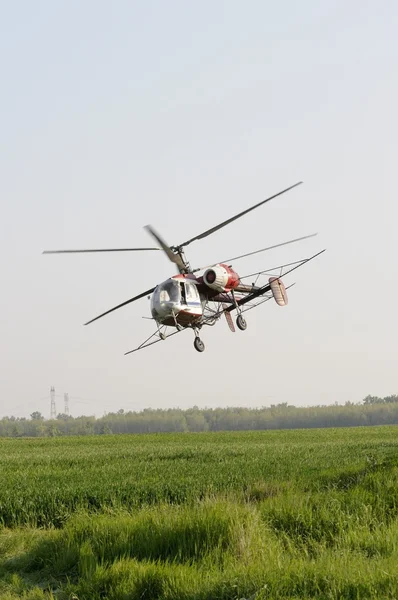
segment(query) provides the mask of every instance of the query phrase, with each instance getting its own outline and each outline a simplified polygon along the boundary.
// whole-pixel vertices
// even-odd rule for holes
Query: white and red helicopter
[[[279,306],[284,306],[288,303],[287,292],[281,277],[290,273],[324,252],[324,250],[308,258],[244,276],[239,276],[230,263],[239,259],[316,236],[316,233],[264,248],[212,264],[206,267],[192,269],[184,254],[184,248],[193,242],[204,238],[273,199],[296,187],[303,182],[299,182],[291,186],[192,238],[176,246],[169,246],[150,225],[146,226],[147,230],[158,243],[160,247],[146,248],[121,248],[43,251],[43,254],[136,251],[156,251],[163,250],[171,261],[177,266],[178,273],[155,287],[145,291],[108,310],[84,324],[89,324],[120,308],[146,296],[151,299],[151,315],[156,324],[156,331],[136,348],[125,353],[126,355],[154,344],[188,328],[194,332],[194,347],[199,352],[204,352],[205,346],[199,335],[203,325],[212,326],[224,315],[232,332],[236,331],[230,312],[237,310],[236,326],[241,330],[245,330],[248,326],[242,314],[273,298]],[[261,277],[266,277],[266,283],[258,284]],[[245,283],[244,279],[250,279],[252,283]],[[204,270],[202,275],[195,274]]]

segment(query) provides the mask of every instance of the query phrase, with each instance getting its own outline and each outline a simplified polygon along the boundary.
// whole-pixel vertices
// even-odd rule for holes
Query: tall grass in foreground
[[[229,434],[133,437],[103,439],[100,444],[75,439],[75,446],[45,439],[30,445],[28,458],[24,439],[7,447],[9,463],[2,456],[3,466],[15,469],[20,488],[14,485],[14,496],[5,485],[0,492],[0,514],[7,525],[0,533],[0,598],[108,600],[165,600],[321,598],[330,599],[398,598],[398,441],[395,428],[379,428],[375,436],[375,429]],[[62,520],[53,517],[61,511],[58,502],[64,511]],[[30,490],[30,502],[24,503]]]
[[[397,456],[397,427],[376,427],[370,428],[261,432],[137,435],[49,439],[0,439],[0,525],[11,527],[22,525],[62,527],[75,511],[83,509],[93,512],[107,508],[133,508],[165,502],[174,504],[193,503],[210,495],[250,497],[258,493],[272,494],[290,486],[313,490],[318,486],[333,484],[333,477],[340,487],[349,484],[351,477],[362,477],[364,472]]]

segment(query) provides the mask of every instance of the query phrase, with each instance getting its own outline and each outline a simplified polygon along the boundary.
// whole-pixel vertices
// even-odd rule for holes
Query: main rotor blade
[[[145,228],[149,233],[159,244],[168,257],[170,261],[176,264],[180,272],[184,272],[186,267],[185,263],[183,261],[180,256],[172,251],[172,250],[166,243],[153,228],[151,225],[146,225]]]
[[[242,255],[231,258],[220,262],[224,263],[228,263],[242,258],[267,251],[273,249],[294,243],[307,239],[317,236],[319,234],[316,233],[294,239],[281,243],[270,246],[259,250],[255,251]]]
[[[151,289],[146,291],[120,304],[114,307],[98,316],[83,325],[87,325],[93,322],[114,311],[120,308],[141,298],[151,293],[156,289],[154,288]]]
[[[87,253],[110,252],[115,252],[138,251],[159,251],[160,249],[155,247],[151,248],[146,247],[144,248],[119,248],[97,249],[88,249],[66,250],[47,250],[42,252],[42,254],[55,254],[76,253]]]
[[[192,242],[203,238],[211,234],[232,222],[264,204],[275,198],[296,187],[303,182],[299,182],[266,199],[251,207],[232,217],[221,223],[181,244],[179,247],[183,247],[188,245]]]
[[[294,243],[317,236],[319,234],[315,233],[309,235],[298,238],[281,243],[277,244],[242,255],[238,256],[214,263],[205,267],[201,267],[193,270],[193,273],[204,269],[209,268],[221,263],[229,263],[242,258],[267,251],[276,248],[280,247]]]

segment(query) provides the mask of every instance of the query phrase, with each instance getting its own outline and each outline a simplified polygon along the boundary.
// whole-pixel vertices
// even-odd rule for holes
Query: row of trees
[[[30,418],[3,417],[0,421],[0,437],[52,437],[62,435],[78,435],[126,433],[193,432],[209,431],[254,430],[357,426],[392,424],[398,424],[398,395],[381,398],[368,396],[359,404],[348,402],[344,405],[305,407],[295,407],[286,403],[255,409],[240,407],[208,409],[200,409],[196,407],[187,410],[173,409],[146,409],[140,412],[126,412],[122,409],[114,413],[109,413],[99,419],[92,416],[80,416],[75,418],[61,413],[55,420],[45,420],[39,411],[33,412]]]
[[[398,395],[393,395],[387,396],[382,398],[380,397],[368,395],[363,401],[363,403],[367,405],[370,404],[382,404],[397,403],[398,401]]]

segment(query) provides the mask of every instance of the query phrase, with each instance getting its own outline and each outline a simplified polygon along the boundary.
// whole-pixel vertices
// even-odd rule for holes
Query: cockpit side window
[[[185,284],[186,300],[187,304],[196,304],[200,303],[200,299],[198,291],[196,285],[191,283],[186,282]]]
[[[180,286],[181,292],[181,298],[182,304],[186,304],[187,303],[186,292],[186,287],[184,283],[185,282],[181,282]]]

